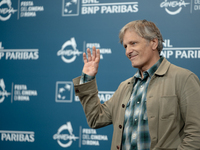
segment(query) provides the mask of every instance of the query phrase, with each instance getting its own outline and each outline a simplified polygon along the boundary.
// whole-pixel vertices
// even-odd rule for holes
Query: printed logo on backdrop
[[[182,0],[176,0],[178,1],[169,0],[163,0],[165,1],[161,2],[160,7],[165,9],[166,12],[171,15],[176,15],[182,12],[184,8],[185,9],[190,10],[190,14],[191,13],[194,11],[200,10],[200,1],[198,0],[184,0],[186,1]],[[192,3],[189,3],[190,2]]]
[[[82,145],[93,146],[100,146],[100,142],[103,141],[108,141],[108,139],[107,135],[105,135],[97,134],[97,133],[96,129],[84,128],[83,129],[81,125],[79,128],[79,136],[73,134],[73,128],[71,122],[67,122],[67,123],[63,125],[58,129],[57,133],[53,135],[53,139],[56,140],[59,145],[60,146],[64,148],[70,147],[73,143],[74,142],[75,142],[79,145],[79,149]],[[79,140],[79,142],[76,142],[76,140]],[[78,129],[74,130],[77,131],[77,130]]]
[[[35,140],[35,133],[31,131],[12,131],[0,130],[1,137],[1,141],[17,142],[34,142]]]
[[[90,48],[91,54],[92,52],[92,47],[95,46],[97,50],[98,48],[100,51],[100,59],[103,59],[104,57],[104,55],[111,54],[112,54],[112,52],[111,48],[102,48],[100,45],[100,43],[86,43],[84,40],[83,44],[84,50],[82,51],[86,52],[87,48]]]
[[[61,56],[61,59],[66,63],[71,63],[75,61],[77,56],[81,56],[79,55],[83,53],[81,52],[77,49],[77,45],[74,37],[72,37],[72,38],[64,43],[61,48],[57,53],[57,56]]]
[[[75,135],[73,133],[73,129],[71,123],[72,122],[67,122],[67,123],[61,126],[58,130],[56,134],[54,134],[53,138],[55,141],[56,139],[58,143],[61,147],[66,148],[71,146],[74,140],[75,142],[78,138],[79,140],[79,137],[75,137]]]
[[[139,8],[138,7],[138,2],[119,2],[105,3],[101,3],[97,0],[81,0],[81,8],[80,6],[81,11],[81,15],[100,14],[107,14],[124,13],[134,13],[138,12]],[[73,3],[74,0],[63,0],[62,15],[63,16],[78,16],[79,14],[79,0],[75,0],[75,2]],[[73,6],[74,5],[76,6]]]
[[[79,142],[79,147],[81,147],[81,145],[93,146],[100,146],[100,142],[103,141],[108,141],[108,136],[106,135],[101,135],[97,134],[97,133],[96,129],[84,128],[80,127],[81,133],[80,131],[81,135],[80,135],[82,138],[81,144]]]
[[[11,103],[13,103],[13,99],[15,101],[30,101],[31,97],[33,96],[37,96],[37,92],[36,90],[32,90],[28,89],[27,85],[23,84],[16,84],[12,83],[11,88],[12,86],[11,90],[11,93],[7,92],[6,89],[6,85],[4,81],[4,79],[0,79],[0,103],[4,102],[5,98],[6,100],[8,96],[11,95]]]
[[[0,19],[1,21],[5,21],[9,19],[10,19],[11,15],[15,13],[16,12],[18,11],[16,10],[12,7],[12,3],[11,0],[2,0],[0,3]]]
[[[79,14],[79,0],[63,0],[62,15],[63,16],[78,16]]]
[[[21,1],[20,3],[20,0],[18,0],[20,4],[19,8],[20,12],[20,15],[18,15],[18,19],[20,17],[35,17],[37,16],[37,12],[41,12],[44,11],[44,6],[37,6],[37,5],[35,6],[33,1]]]
[[[4,47],[2,47],[2,42],[0,42],[0,60],[4,59],[7,60],[37,60],[39,57],[39,50],[37,49],[4,49]]]
[[[1,104],[4,100],[6,96],[7,98],[10,94],[11,96],[11,93],[8,93],[5,88],[6,88],[5,84],[3,79],[0,79],[0,102]]]
[[[56,94],[55,101],[58,102],[71,103],[72,101],[73,85],[73,83],[69,81],[60,81],[56,82]]]
[[[165,39],[163,45],[164,47],[162,51],[161,50],[161,55],[167,58],[171,58],[172,57],[176,59],[199,59],[200,57],[200,47],[172,47],[174,46],[170,44],[170,39]]]
[[[2,21],[6,21],[10,19],[11,15],[12,15],[16,12],[18,12],[17,17],[18,20],[21,17],[35,17],[37,16],[37,12],[41,12],[44,11],[44,6],[40,6],[34,5],[34,2],[32,1],[22,1],[18,0],[17,4],[16,1],[12,0],[14,1],[8,0],[1,0],[0,3],[0,20]],[[15,2],[15,5],[18,5],[18,7],[19,8],[15,9],[12,7],[13,3],[11,2]]]
[[[98,96],[100,100],[101,103],[103,103],[107,101],[113,96],[114,92],[112,91],[98,91]],[[79,97],[75,95],[75,99],[74,97],[75,101],[80,101]]]

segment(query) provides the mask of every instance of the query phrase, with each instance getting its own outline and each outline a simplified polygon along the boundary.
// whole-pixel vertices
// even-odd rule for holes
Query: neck
[[[144,67],[140,68],[139,69],[141,76],[142,80],[144,77],[143,76],[143,72],[144,72],[151,68],[160,58],[160,56],[159,55],[155,55],[155,57],[151,59],[151,62],[147,62],[145,66],[144,64]]]

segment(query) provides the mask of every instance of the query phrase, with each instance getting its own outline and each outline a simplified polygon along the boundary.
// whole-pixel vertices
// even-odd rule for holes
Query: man
[[[89,125],[92,128],[99,128],[113,123],[114,130],[113,134],[111,150],[119,149],[126,150],[195,150],[200,149],[200,83],[198,77],[190,71],[176,66],[167,61],[164,57],[160,56],[160,53],[163,47],[162,44],[163,41],[162,36],[159,30],[153,22],[149,22],[145,20],[137,20],[129,23],[122,28],[119,35],[120,41],[126,50],[126,55],[131,62],[133,67],[138,68],[138,72],[132,77],[121,83],[117,90],[114,94],[112,98],[103,104],[101,104],[98,97],[98,93],[95,76],[97,74],[100,57],[100,52],[93,47],[92,56],[89,49],[87,49],[88,57],[87,59],[85,52],[83,55],[84,64],[82,76],[73,80],[76,94],[80,99],[82,105]]]

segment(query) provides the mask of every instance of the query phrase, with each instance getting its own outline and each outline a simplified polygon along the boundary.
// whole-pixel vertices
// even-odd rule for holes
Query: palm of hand
[[[88,57],[87,59],[85,52],[83,55],[84,65],[83,69],[83,73],[84,73],[91,76],[95,76],[97,74],[98,70],[99,63],[100,59],[100,51],[94,47],[93,46],[92,56],[90,50],[91,49],[87,49]]]

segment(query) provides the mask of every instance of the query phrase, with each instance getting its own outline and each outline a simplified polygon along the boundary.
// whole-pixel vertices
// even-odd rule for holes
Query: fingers
[[[87,51],[88,57],[88,61],[91,61],[92,59],[90,49],[88,47]]]
[[[87,52],[88,58],[86,57],[86,53],[83,53],[83,59],[84,63],[86,63],[92,61],[99,62],[100,60],[100,51],[98,48],[97,51],[95,45],[92,49],[92,55],[90,50],[91,49],[87,48]]]
[[[97,48],[95,61],[98,63],[99,63],[100,59],[100,50],[98,49]]]
[[[92,55],[92,61],[95,61],[96,55],[96,49],[94,45],[93,47],[92,50],[93,48]]]
[[[83,59],[84,63],[87,63],[87,60],[86,53],[83,53]]]

